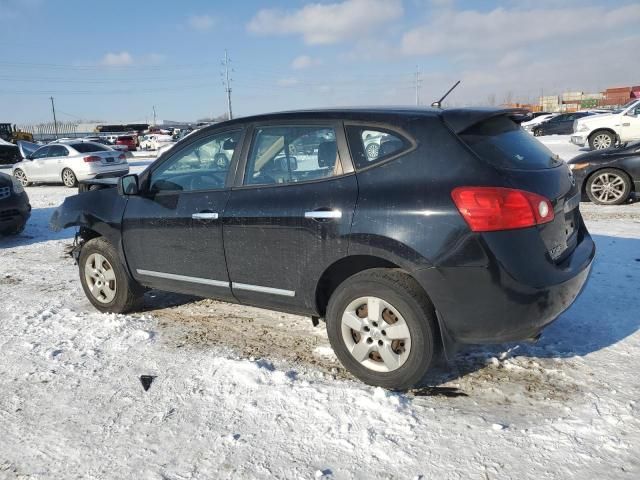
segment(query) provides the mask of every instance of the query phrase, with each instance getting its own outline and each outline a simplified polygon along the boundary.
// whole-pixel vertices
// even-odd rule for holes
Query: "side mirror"
[[[25,160],[29,160],[29,161],[33,160],[33,156],[31,155],[27,155],[25,158]]]
[[[138,176],[135,174],[131,174],[121,177],[118,181],[118,193],[121,195],[138,195],[139,191]]]

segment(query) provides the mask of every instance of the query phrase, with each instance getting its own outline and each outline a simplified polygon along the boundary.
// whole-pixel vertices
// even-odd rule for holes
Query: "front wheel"
[[[615,143],[615,136],[613,133],[606,131],[597,131],[589,137],[589,145],[591,149],[598,150],[604,149],[612,147]]]
[[[143,287],[129,277],[122,264],[116,251],[112,245],[103,238],[99,237],[88,241],[83,245],[79,259],[79,271],[81,283],[86,296],[96,309],[102,312],[117,313],[124,313],[140,309],[143,303]]]
[[[631,182],[628,176],[623,172],[619,170],[607,168],[597,171],[591,175],[587,181],[586,190],[587,195],[593,203],[601,205],[618,205],[626,202],[629,197],[631,190]]]
[[[74,173],[71,169],[65,168],[62,172],[62,178],[63,182],[66,187],[73,188],[77,186],[77,179]]]
[[[423,378],[429,369],[435,356],[436,344],[435,338],[436,322],[434,307],[416,281],[411,277],[397,270],[385,269],[370,269],[357,274],[344,281],[333,294],[328,305],[326,317],[328,337],[337,356],[346,369],[365,383],[386,388],[403,390],[416,386]]]
[[[538,128],[533,130],[533,135],[537,137],[540,136],[542,136],[542,132],[541,129]]]

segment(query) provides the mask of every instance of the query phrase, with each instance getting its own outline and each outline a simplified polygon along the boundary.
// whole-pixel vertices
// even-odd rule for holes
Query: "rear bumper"
[[[103,168],[92,171],[78,172],[77,177],[78,181],[83,181],[95,179],[114,178],[123,176],[129,173],[129,169],[128,165],[118,165],[111,169],[105,169]]]
[[[558,266],[559,274],[540,278],[539,271],[532,276],[531,282],[515,278],[495,256],[489,255],[488,265],[423,269],[414,273],[417,279],[429,294],[442,320],[442,328],[446,330],[446,335],[457,343],[480,344],[491,344],[520,341],[533,338],[571,306],[586,285],[595,253],[595,245],[585,228],[582,238],[571,255]]]

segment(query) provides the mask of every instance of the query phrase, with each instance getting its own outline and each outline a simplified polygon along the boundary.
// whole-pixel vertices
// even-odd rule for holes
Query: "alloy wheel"
[[[612,140],[610,135],[606,134],[600,134],[593,138],[593,145],[595,150],[603,149],[611,147],[612,143]]]
[[[373,160],[377,158],[379,154],[380,147],[379,145],[375,143],[370,143],[366,148],[366,153],[367,157],[369,160]]]
[[[603,203],[613,203],[621,199],[625,192],[625,183],[622,177],[614,173],[607,172],[599,175],[595,178],[590,187],[592,195],[599,201]]]
[[[390,372],[398,369],[407,361],[411,348],[411,336],[407,323],[397,309],[381,298],[369,296],[356,299],[349,304],[343,313],[341,321],[342,338],[350,354],[362,365],[371,370],[379,372]]]
[[[23,187],[29,186],[28,185],[28,181],[25,173],[21,170],[16,170],[14,173],[14,178],[16,178],[20,183]]]
[[[71,170],[67,169],[65,169],[62,174],[63,183],[68,187],[72,187],[75,186],[76,180],[76,178],[74,174]]]
[[[105,257],[97,253],[93,253],[86,259],[84,270],[86,284],[89,288],[91,295],[97,300],[102,303],[110,303],[115,298],[117,286],[115,273],[112,266]]]

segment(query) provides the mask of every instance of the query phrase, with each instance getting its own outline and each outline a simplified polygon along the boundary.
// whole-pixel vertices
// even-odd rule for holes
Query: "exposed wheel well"
[[[94,238],[100,237],[101,235],[97,232],[87,227],[80,227],[79,232],[80,239],[81,238],[86,242]]]

